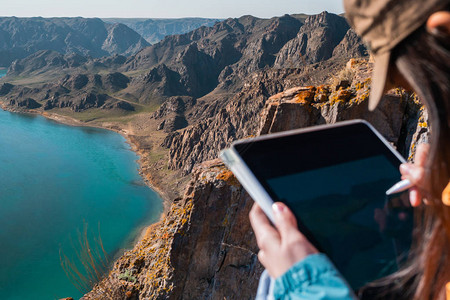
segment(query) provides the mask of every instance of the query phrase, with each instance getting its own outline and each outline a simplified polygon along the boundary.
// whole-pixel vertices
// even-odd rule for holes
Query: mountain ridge
[[[112,59],[106,58],[77,58],[80,63],[76,67],[63,56],[57,58],[49,52],[42,53],[39,61],[33,58],[36,54],[15,62],[11,67],[7,77],[0,80],[4,82],[15,77],[22,78],[33,72],[30,68],[35,65],[42,71],[39,75],[45,76],[45,72],[56,74],[60,72],[64,74],[94,72],[120,72],[124,74],[133,74],[127,87],[114,93],[118,98],[144,105],[159,105],[171,97],[186,96],[197,98],[204,98],[206,102],[228,93],[235,93],[242,89],[250,74],[269,68],[282,69],[307,69],[309,65],[329,60],[330,64],[341,65],[351,57],[344,51],[352,52],[352,57],[365,55],[360,49],[364,48],[362,42],[349,32],[349,27],[344,18],[323,11],[318,17],[312,16],[293,17],[288,15],[267,19],[261,19],[250,16],[245,16],[238,18],[230,18],[216,24],[212,27],[201,27],[185,34],[168,36],[158,43],[145,48],[127,58],[123,56],[116,56]],[[295,54],[297,50],[288,50],[291,44],[299,39],[305,27],[309,30],[315,30],[306,41],[307,46],[300,55],[288,54],[289,58],[283,58],[284,52]],[[347,36],[353,36],[351,43],[347,42],[342,46],[345,50],[337,51]],[[310,38],[315,34],[327,33],[322,40]],[[224,96],[219,102],[224,103],[229,100],[229,96]],[[314,56],[319,50],[325,53]],[[340,32],[336,37],[333,32]],[[309,58],[305,64],[304,57]],[[50,58],[43,58],[44,54]]]
[[[28,18],[6,17],[0,17],[0,65],[6,67],[10,65],[14,60],[24,58],[40,50],[52,50],[64,54],[76,53],[85,56],[100,57],[115,54],[121,54],[128,55],[133,54],[142,48],[150,45],[139,34],[124,25],[106,24],[98,18],[46,18],[38,17]]]

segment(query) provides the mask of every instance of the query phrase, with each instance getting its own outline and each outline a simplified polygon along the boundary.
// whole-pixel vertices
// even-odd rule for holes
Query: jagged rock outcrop
[[[163,103],[157,111],[153,113],[151,117],[157,120],[161,120],[157,130],[163,130],[168,133],[173,132],[180,129],[185,128],[188,124],[185,114],[187,110],[193,108],[196,103],[195,98],[184,96],[186,97],[173,97]]]
[[[124,89],[119,95],[128,98],[132,97],[137,102],[148,104],[161,104],[169,97],[179,95],[187,95],[186,87],[181,82],[181,78],[180,74],[170,69],[164,64],[160,64],[160,65],[152,69],[144,75],[132,78],[128,88]]]
[[[129,78],[123,74],[119,72],[114,72],[102,77],[102,88],[106,90],[115,92],[126,88],[130,82]]]
[[[104,94],[88,93],[80,95],[78,98],[72,99],[62,99],[55,97],[52,99],[46,101],[44,108],[46,110],[51,109],[56,107],[61,108],[70,107],[73,111],[78,112],[91,108],[99,108],[103,106],[106,101],[110,100],[110,97]]]
[[[364,45],[362,40],[356,33],[351,27],[338,45],[334,49],[332,55],[334,57],[351,57],[355,58],[360,57],[367,56],[367,49]]]
[[[274,66],[279,68],[288,66],[291,67],[298,67],[317,62],[329,59],[333,56],[336,47],[342,42],[350,28],[345,19],[339,16],[326,12],[322,12],[321,14],[308,17],[295,38],[290,41],[281,49],[276,58]],[[356,43],[345,42],[346,45],[359,49],[362,45],[361,41],[351,40]],[[349,39],[352,37],[349,33]],[[350,53],[353,55],[356,53]]]
[[[149,45],[140,35],[124,25],[115,25],[107,24],[99,19],[94,18],[90,19],[82,18],[43,18],[39,17],[31,18],[3,17],[0,20],[0,66],[9,66],[14,60],[24,58],[40,50],[50,50],[65,54],[76,53],[85,56],[99,57],[107,55],[118,54],[134,54],[142,48]]]
[[[85,296],[85,300],[114,295],[114,299],[253,299],[256,293],[258,279],[262,271],[262,267],[257,259],[257,248],[254,236],[248,221],[248,214],[253,202],[234,177],[219,161],[213,161],[201,165],[196,169],[183,197],[175,200],[165,218],[161,222],[151,226],[144,237],[131,251],[127,252],[117,261],[108,277],[97,285],[94,290]],[[122,275],[128,273],[128,277]]]

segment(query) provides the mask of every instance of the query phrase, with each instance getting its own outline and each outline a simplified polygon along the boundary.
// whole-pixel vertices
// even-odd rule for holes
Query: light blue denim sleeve
[[[275,280],[274,291],[274,299],[280,299],[305,300],[344,300],[357,299],[353,292],[346,282],[326,255],[322,254],[314,254],[308,256],[303,260],[296,264],[284,274]]]

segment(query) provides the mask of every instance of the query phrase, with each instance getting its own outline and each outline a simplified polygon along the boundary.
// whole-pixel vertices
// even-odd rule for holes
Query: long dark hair
[[[422,192],[428,203],[417,209],[411,256],[406,266],[399,272],[377,283],[389,283],[389,291],[403,299],[446,299],[445,284],[450,281],[450,207],[443,204],[442,199],[442,192],[449,182],[450,174],[450,36],[438,32],[429,34],[424,26],[415,32],[393,50],[391,63],[407,81],[425,105],[429,115],[431,135],[430,144],[430,150],[426,167],[426,184],[429,188]]]

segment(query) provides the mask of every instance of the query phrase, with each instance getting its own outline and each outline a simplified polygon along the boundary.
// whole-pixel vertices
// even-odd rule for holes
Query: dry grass
[[[76,245],[72,242],[72,246],[75,250],[76,258],[70,258],[60,249],[60,259],[61,265],[65,273],[74,286],[83,294],[90,290],[96,282],[98,282],[105,274],[109,264],[108,255],[104,249],[102,240],[100,236],[100,227],[98,230],[98,236],[91,240],[88,235],[88,227],[85,223],[83,231],[78,233],[78,244]]]

